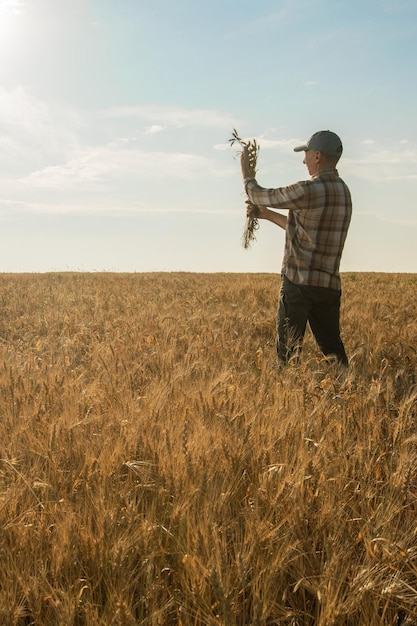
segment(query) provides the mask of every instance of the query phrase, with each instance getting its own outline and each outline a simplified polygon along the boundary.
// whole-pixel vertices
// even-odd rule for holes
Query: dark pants
[[[341,291],[328,288],[316,287],[294,284],[283,276],[281,287],[278,311],[277,334],[277,349],[278,357],[282,362],[287,363],[292,359],[297,359],[300,354],[307,323],[308,322],[317,343],[323,354],[327,356],[334,356],[341,364],[348,366],[348,361],[344,346],[340,336],[340,311]]]

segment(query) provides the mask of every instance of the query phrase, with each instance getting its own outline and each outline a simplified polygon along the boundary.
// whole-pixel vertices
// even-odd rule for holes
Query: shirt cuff
[[[253,177],[246,177],[244,180],[244,186],[246,191],[247,186],[250,182],[254,182],[255,180],[255,178]]]

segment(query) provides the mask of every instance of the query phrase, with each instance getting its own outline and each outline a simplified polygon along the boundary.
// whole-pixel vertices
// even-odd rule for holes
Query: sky
[[[341,136],[345,152],[337,168],[352,192],[354,213],[341,264],[341,272],[417,272],[417,0],[158,0],[0,0],[0,272],[97,271],[134,272],[167,271],[218,272],[280,272],[285,232],[269,222],[262,222],[250,250],[243,249],[242,236],[245,220],[245,201],[237,149],[228,143],[234,128],[246,139],[256,138],[260,147],[257,180],[263,187],[281,187],[309,177],[301,154],[292,150],[317,130],[330,129]]]

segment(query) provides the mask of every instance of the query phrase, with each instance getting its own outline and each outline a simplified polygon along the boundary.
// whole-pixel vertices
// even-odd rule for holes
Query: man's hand
[[[247,217],[253,218],[264,219],[268,219],[268,211],[267,207],[263,206],[256,206],[249,202],[247,202],[247,212],[246,210]]]
[[[267,220],[273,223],[281,228],[285,230],[287,223],[287,216],[270,209],[266,206],[256,206],[251,203],[247,200],[247,207],[246,214],[248,218],[254,218]]]
[[[258,207],[254,205],[248,200],[246,202],[246,214],[247,218],[254,219],[259,217],[259,207]]]

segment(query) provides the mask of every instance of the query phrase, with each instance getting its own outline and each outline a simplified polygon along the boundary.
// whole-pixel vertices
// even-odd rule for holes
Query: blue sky
[[[245,219],[244,198],[236,150],[227,144],[234,127],[246,138],[256,137],[260,145],[258,181],[266,187],[287,185],[308,176],[301,155],[292,150],[317,130],[330,128],[342,136],[345,151],[338,170],[352,190],[354,215],[342,262],[341,271],[417,272],[417,124],[415,120],[417,96],[417,1],[409,0],[151,0],[0,0],[0,272],[81,270],[86,271],[171,271],[280,272],[285,233],[270,223],[263,223],[250,250],[243,250],[241,239]]]

